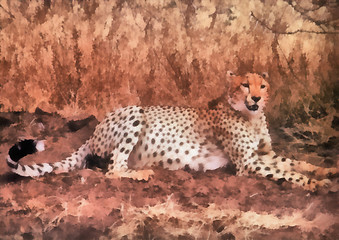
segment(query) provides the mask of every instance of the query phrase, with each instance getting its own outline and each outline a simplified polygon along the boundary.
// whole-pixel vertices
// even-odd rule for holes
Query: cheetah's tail
[[[29,165],[22,165],[18,161],[27,155],[46,150],[45,149],[44,141],[38,140],[27,139],[17,143],[11,147],[8,153],[7,159],[7,164],[11,169],[11,171],[21,176],[28,177],[38,177],[43,175],[47,173],[55,172],[57,173],[70,171],[76,168],[83,168],[85,164],[85,157],[83,154],[79,154],[79,152],[83,153],[88,151],[88,146],[87,142],[76,152],[70,157],[60,162],[52,163],[45,163]]]

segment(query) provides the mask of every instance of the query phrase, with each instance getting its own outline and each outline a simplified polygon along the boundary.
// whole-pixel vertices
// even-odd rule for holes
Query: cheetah
[[[86,167],[86,155],[96,155],[109,160],[108,169],[105,175],[110,178],[132,178],[136,180],[148,180],[154,173],[151,166],[160,166],[171,170],[175,170],[188,168],[194,170],[206,171],[224,167],[231,161],[235,167],[237,175],[244,175],[255,174],[275,180],[283,179],[310,191],[314,191],[321,187],[329,185],[331,181],[327,179],[320,180],[312,179],[301,173],[303,171],[315,171],[316,177],[325,178],[327,174],[337,174],[337,168],[322,168],[300,161],[278,156],[273,150],[264,112],[265,104],[268,99],[268,74],[249,73],[239,76],[227,71],[227,78],[229,82],[229,95],[223,106],[216,109],[204,109],[170,106],[130,106],[122,108],[108,114],[102,122],[96,126],[93,136],[88,140],[73,154],[60,162],[30,165],[20,165],[19,160],[25,155],[44,150],[43,141],[33,140],[25,140],[12,147],[7,158],[8,165],[14,173],[23,176],[37,177],[52,172],[65,172]]]

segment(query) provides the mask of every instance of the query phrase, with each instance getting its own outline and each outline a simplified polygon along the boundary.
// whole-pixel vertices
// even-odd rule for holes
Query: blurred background
[[[38,107],[48,112],[57,112],[65,117],[95,115],[100,121],[106,113],[119,107],[133,104],[144,105],[171,105],[207,107],[207,103],[227,91],[226,71],[231,70],[239,75],[248,72],[268,72],[270,76],[271,100],[267,108],[268,119],[273,126],[293,127],[302,123],[305,131],[318,130],[328,135],[339,128],[338,108],[339,88],[339,10],[337,1],[316,0],[298,1],[287,0],[269,1],[260,0],[236,1],[151,0],[147,1],[124,0],[114,1],[10,1],[0,0],[0,111],[33,111]]]

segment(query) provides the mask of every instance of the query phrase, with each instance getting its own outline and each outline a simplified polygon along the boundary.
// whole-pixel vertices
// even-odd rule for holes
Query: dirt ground
[[[310,193],[285,182],[281,184],[255,176],[241,177],[233,175],[226,169],[205,172],[173,171],[154,169],[155,175],[149,182],[127,179],[115,180],[105,178],[101,170],[84,169],[65,174],[56,175],[52,174],[36,179],[18,177],[10,173],[5,161],[9,148],[21,138],[35,138],[46,139],[47,151],[24,158],[23,164],[60,161],[78,148],[92,133],[97,122],[94,117],[76,121],[69,121],[55,114],[46,113],[38,109],[35,114],[21,113],[0,113],[0,155],[2,160],[0,164],[0,239],[179,239],[259,239],[263,240],[280,239],[339,239],[338,178],[332,178],[333,186],[325,191]],[[327,167],[335,167],[338,161],[339,140],[335,137],[320,145],[294,144],[293,140],[280,130],[271,130],[275,150],[279,153],[298,158]]]

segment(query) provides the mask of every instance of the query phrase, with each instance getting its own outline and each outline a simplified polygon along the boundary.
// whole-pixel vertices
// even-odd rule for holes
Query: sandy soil
[[[147,182],[128,179],[114,180],[105,178],[100,170],[84,169],[65,174],[51,175],[37,179],[21,178],[9,173],[5,160],[9,148],[20,138],[45,138],[47,147],[45,152],[26,157],[22,162],[27,163],[54,162],[66,157],[83,143],[91,134],[97,122],[95,118],[90,118],[79,121],[69,121],[55,114],[44,113],[38,110],[35,114],[21,113],[0,113],[0,155],[2,160],[0,164],[0,239],[185,239],[297,239],[339,239],[338,196],[338,178],[333,178],[333,185],[329,190],[316,193],[307,192],[286,182],[279,185],[272,181],[258,177],[239,177],[233,175],[226,169],[205,172],[170,171],[162,169],[154,169],[156,175]],[[317,146],[311,152],[306,146],[297,152],[289,139],[280,137],[282,133],[277,131],[271,133],[275,142],[274,148],[280,153],[288,152],[289,157],[303,155],[305,160],[328,167],[337,165],[338,141],[334,138],[327,145]],[[319,151],[327,153],[326,157],[320,156]]]

